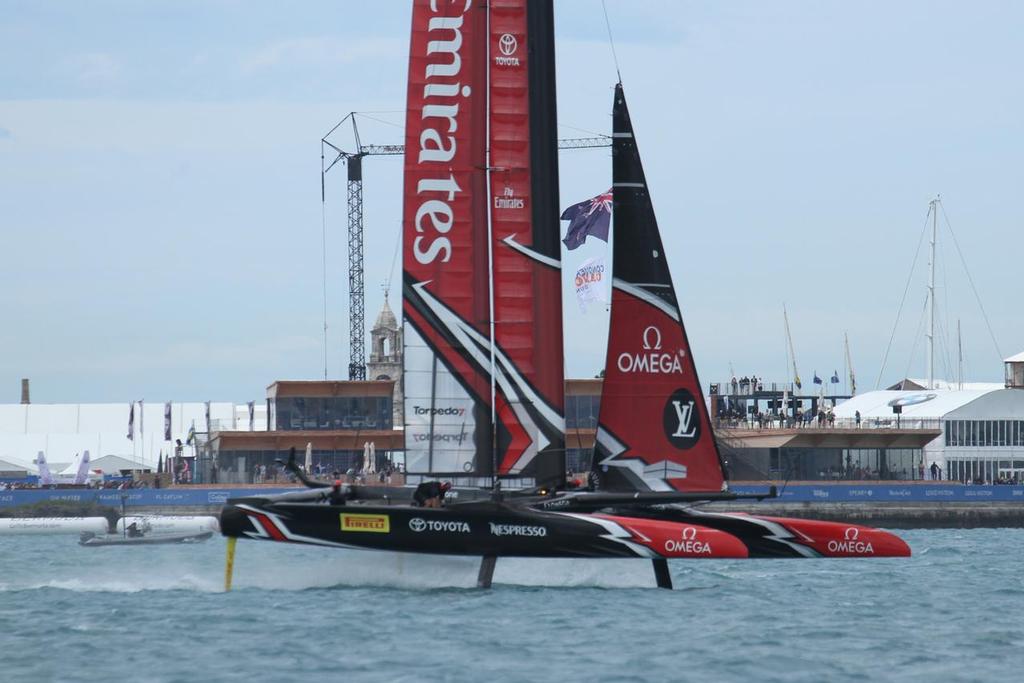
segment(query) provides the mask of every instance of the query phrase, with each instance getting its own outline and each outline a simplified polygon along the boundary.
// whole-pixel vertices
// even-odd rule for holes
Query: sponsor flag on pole
[[[139,433],[144,435],[144,399],[140,399],[138,402],[139,406]]]
[[[171,426],[172,404],[171,402],[166,402],[164,408],[164,441],[171,441]]]
[[[606,280],[605,276],[610,273],[606,270],[604,256],[587,259],[577,268],[574,279],[574,284],[577,298],[581,311],[585,313],[587,304],[593,302],[608,304]]]
[[[254,421],[255,405],[255,401],[249,401],[248,404],[249,426],[249,432],[254,431]]]
[[[211,407],[211,402],[206,400],[205,405],[205,414],[206,430],[209,434],[211,430],[211,417],[210,413]]]
[[[830,378],[830,382],[834,384],[838,384],[840,381],[837,371],[834,371],[834,375]]]
[[[134,408],[134,401],[130,405],[130,410],[128,422],[128,429],[127,438],[130,440],[134,440],[134,417],[135,413]]]
[[[194,443],[196,434],[195,430],[194,421],[193,421],[189,429],[186,440],[186,445],[191,445]]]
[[[813,378],[813,383],[815,384],[819,384],[819,385],[823,384],[823,380],[818,376],[817,375],[815,370]]]
[[[561,214],[561,220],[569,220],[570,224],[566,236],[563,240],[568,250],[573,250],[583,245],[588,236],[593,236],[607,242],[609,233],[612,205],[612,190],[569,207]]]

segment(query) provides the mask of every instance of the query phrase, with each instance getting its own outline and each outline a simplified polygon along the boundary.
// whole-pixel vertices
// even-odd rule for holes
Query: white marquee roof
[[[857,411],[861,414],[862,419],[875,418],[892,418],[894,414],[890,401],[897,399],[925,398],[931,394],[935,397],[921,402],[903,406],[902,413],[903,418],[938,419],[982,397],[997,391],[1004,391],[1001,386],[997,389],[969,390],[954,390],[874,391],[858,395],[837,405],[834,411],[837,418],[854,418]]]

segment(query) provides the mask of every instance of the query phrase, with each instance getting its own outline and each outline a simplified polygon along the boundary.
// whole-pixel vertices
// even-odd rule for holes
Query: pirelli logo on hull
[[[389,515],[341,513],[340,516],[341,531],[358,532],[385,533],[390,533],[390,522]]]

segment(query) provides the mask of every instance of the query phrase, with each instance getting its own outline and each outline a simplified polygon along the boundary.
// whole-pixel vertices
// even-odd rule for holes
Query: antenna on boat
[[[606,24],[609,42],[615,66],[618,83],[621,84],[622,80],[617,55],[615,49],[613,37],[606,7],[605,0],[602,0],[602,7]]]

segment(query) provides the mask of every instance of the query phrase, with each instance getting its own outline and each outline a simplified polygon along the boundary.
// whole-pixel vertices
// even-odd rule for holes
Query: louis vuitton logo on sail
[[[663,411],[663,427],[665,436],[670,443],[677,448],[688,449],[694,446],[701,438],[701,418],[696,399],[690,391],[684,388],[678,388],[671,394],[665,404]]]
[[[678,421],[676,431],[671,435],[675,438],[693,438],[696,432],[696,427],[691,425],[693,415],[694,401],[683,402],[678,400],[672,400],[671,403],[675,410]]]
[[[459,83],[459,75],[462,65],[461,49],[463,44],[462,28],[465,13],[470,9],[473,0],[466,0],[458,16],[431,16],[427,28],[425,80],[421,118],[423,127],[420,133],[417,165],[439,164],[438,170],[447,170],[457,151],[457,143],[454,134],[457,130],[460,104],[459,97],[468,98],[472,93],[471,86]],[[453,205],[457,193],[462,192],[452,172],[445,177],[419,179],[416,191],[421,200],[413,223],[418,234],[413,241],[413,255],[420,264],[430,264],[440,257],[443,263],[451,259],[452,243],[446,235],[452,228],[454,221]],[[431,10],[438,13],[453,6],[448,3],[431,2]]]
[[[662,334],[658,327],[652,325],[645,328],[642,335],[642,350],[634,353],[624,352],[619,355],[617,361],[617,368],[624,373],[683,374],[683,368],[681,360],[685,355],[685,351],[681,349],[670,353],[662,349]]]

